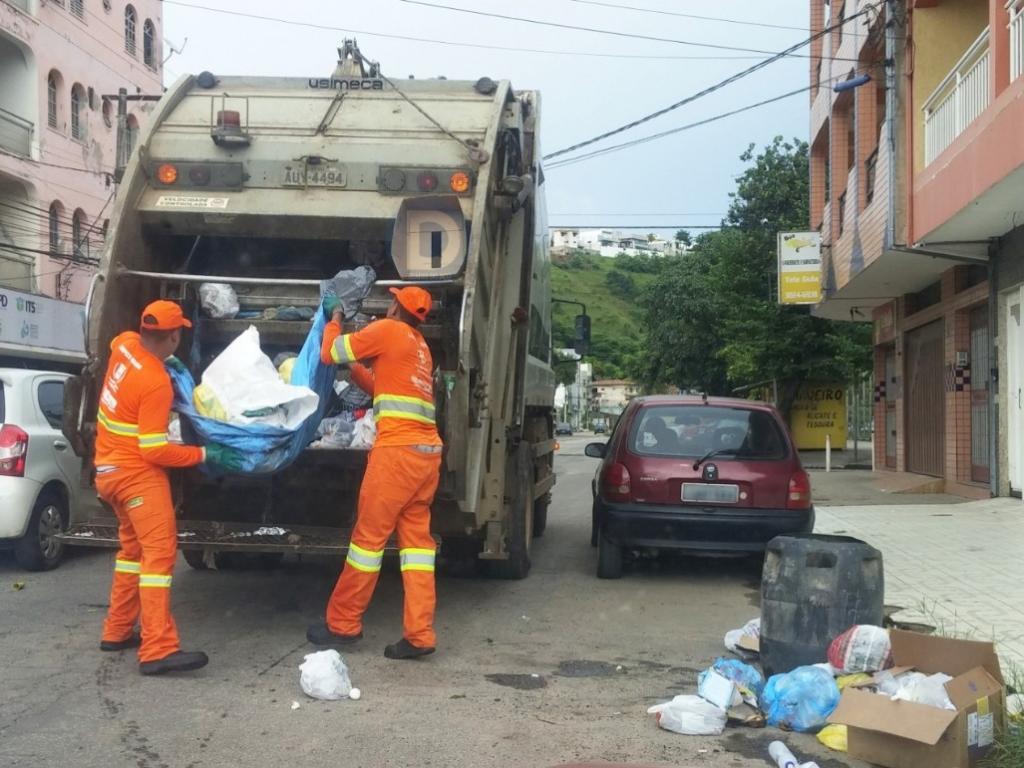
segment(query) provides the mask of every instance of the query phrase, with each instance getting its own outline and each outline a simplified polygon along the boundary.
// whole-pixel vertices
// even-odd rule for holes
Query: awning
[[[967,264],[986,264],[988,259],[973,256],[914,249],[888,249],[849,280],[843,287],[828,294],[824,300],[812,308],[811,315],[829,319],[867,321],[871,320],[871,310],[905,294],[919,291],[939,279],[942,273],[955,266]]]

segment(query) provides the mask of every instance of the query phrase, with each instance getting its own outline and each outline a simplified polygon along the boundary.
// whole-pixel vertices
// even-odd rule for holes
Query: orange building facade
[[[823,317],[873,323],[875,350],[874,462],[877,469],[920,475],[934,488],[973,497],[1018,493],[1024,484],[1024,332],[1021,328],[1024,234],[1024,0],[890,0],[876,13],[862,0],[810,0],[811,31],[830,30],[815,42],[811,62],[811,226],[822,231],[825,266],[825,299],[811,311]]]

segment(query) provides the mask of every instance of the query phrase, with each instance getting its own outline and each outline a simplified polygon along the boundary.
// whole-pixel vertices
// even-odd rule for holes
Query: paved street
[[[439,654],[419,663],[385,661],[381,649],[400,634],[400,592],[397,568],[385,574],[367,619],[365,642],[345,655],[364,697],[358,702],[319,703],[303,696],[298,683],[298,665],[311,649],[303,639],[305,624],[319,615],[339,566],[335,561],[289,561],[277,572],[194,572],[181,562],[175,578],[174,607],[184,644],[210,653],[211,666],[193,676],[170,679],[140,677],[132,654],[101,654],[96,648],[113,558],[106,552],[80,551],[57,571],[40,575],[20,573],[7,555],[0,556],[0,631],[4,652],[0,665],[0,765],[22,768],[74,765],[78,768],[211,768],[215,766],[544,766],[593,759],[665,765],[762,766],[774,730],[729,729],[719,738],[684,737],[659,730],[645,711],[650,704],[695,689],[696,674],[722,652],[722,635],[758,613],[757,574],[746,561],[686,559],[640,566],[620,581],[599,581],[594,577],[595,555],[589,544],[589,483],[595,464],[581,454],[586,438],[563,439],[557,462],[559,477],[548,533],[536,543],[533,574],[524,582],[498,582],[442,577],[439,583]],[[799,754],[814,754],[823,768],[859,765],[829,754],[810,736],[784,737]]]

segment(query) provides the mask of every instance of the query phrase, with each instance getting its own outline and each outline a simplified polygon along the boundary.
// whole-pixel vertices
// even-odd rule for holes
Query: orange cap
[[[399,304],[407,311],[422,321],[427,317],[432,307],[432,298],[430,293],[424,289],[416,286],[409,286],[401,288],[390,287],[389,292],[395,296]]]
[[[141,328],[151,330],[174,330],[182,327],[191,328],[193,324],[184,317],[181,307],[176,302],[165,300],[157,300],[146,306],[142,313],[141,320]]]

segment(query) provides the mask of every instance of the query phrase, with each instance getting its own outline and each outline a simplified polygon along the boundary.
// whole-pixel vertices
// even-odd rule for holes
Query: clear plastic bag
[[[231,285],[224,283],[201,283],[198,290],[202,309],[208,317],[216,319],[232,319],[239,313],[240,307],[236,292]]]
[[[355,423],[344,417],[340,416],[323,419],[317,431],[318,440],[310,446],[314,448],[325,449],[341,449],[350,447],[354,436]]]
[[[821,728],[838,705],[840,693],[834,678],[827,672],[815,666],[803,666],[783,674],[774,675],[768,680],[761,697],[761,705],[767,716],[768,725],[788,728],[801,732],[814,732]]]
[[[873,673],[891,666],[891,645],[888,631],[881,627],[870,625],[855,625],[834,639],[828,650],[828,662],[843,674],[869,672]]]
[[[313,698],[324,700],[337,700],[347,698],[353,690],[347,666],[337,651],[330,649],[305,655],[304,661],[300,666],[300,685],[304,693]]]
[[[878,692],[891,696],[891,700],[903,700],[949,710],[955,710],[944,685],[953,679],[951,676],[940,673],[929,675],[912,671],[895,677],[889,676],[878,680]]]
[[[670,701],[650,707],[647,712],[655,715],[657,724],[663,729],[686,735],[720,735],[725,728],[727,717],[726,712],[701,698],[693,695],[677,695]]]
[[[760,618],[756,618],[749,621],[741,628],[728,631],[724,637],[724,644],[726,649],[743,657],[756,657],[756,654],[738,647],[739,641],[744,637],[759,638],[760,634]]]
[[[353,437],[350,447],[354,449],[367,449],[372,447],[376,439],[377,434],[376,423],[374,419],[374,413],[368,412],[355,424]]]

